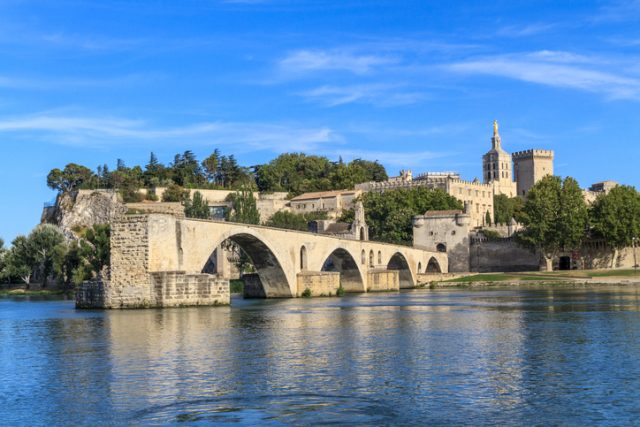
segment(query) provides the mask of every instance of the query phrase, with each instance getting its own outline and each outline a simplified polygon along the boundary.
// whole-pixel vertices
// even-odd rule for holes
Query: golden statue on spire
[[[494,135],[497,135],[498,133],[498,124],[497,120],[494,120],[493,123],[493,131]]]

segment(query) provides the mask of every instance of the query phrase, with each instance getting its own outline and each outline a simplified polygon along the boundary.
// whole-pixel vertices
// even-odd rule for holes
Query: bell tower
[[[494,191],[494,195],[501,194],[505,194],[510,197],[515,196],[516,191],[513,176],[512,160],[511,155],[502,148],[501,137],[499,133],[498,122],[494,119],[493,126],[493,135],[491,139],[492,147],[483,157],[483,182],[486,184],[493,184]]]

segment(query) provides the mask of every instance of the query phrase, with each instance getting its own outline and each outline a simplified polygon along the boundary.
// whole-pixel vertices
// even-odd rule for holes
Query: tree
[[[168,186],[165,190],[162,195],[162,202],[180,202],[182,203],[189,199],[189,191],[180,186],[176,184],[173,184]]]
[[[266,225],[272,227],[295,230],[302,231],[308,231],[308,221],[321,220],[327,219],[327,212],[312,212],[305,214],[299,214],[287,211],[278,211],[267,221]]]
[[[198,191],[196,191],[193,196],[193,200],[187,199],[185,203],[185,214],[187,218],[191,218],[210,219],[210,212],[207,200],[203,199],[202,194]]]
[[[65,241],[64,236],[58,227],[50,224],[40,224],[32,231],[27,238],[27,246],[31,253],[29,256],[32,261],[32,272],[41,275],[42,281],[42,286],[46,288],[47,281],[53,270],[54,248],[59,244]]]
[[[230,199],[232,203],[232,209],[228,214],[228,220],[232,222],[236,222],[250,224],[260,224],[260,215],[256,204],[256,200],[252,192],[245,189],[241,189],[235,193],[230,194]]]
[[[590,210],[591,230],[594,236],[602,239],[613,249],[611,267],[615,267],[619,249],[633,245],[633,238],[640,239],[640,195],[633,186],[617,186],[605,194],[600,195],[592,205]]]
[[[95,181],[97,186],[97,179],[91,170],[83,166],[72,163],[70,163],[62,170],[56,168],[50,171],[47,177],[47,183],[48,187],[61,193],[72,191],[81,187],[82,186]]]
[[[327,190],[331,189],[331,181],[329,177],[333,167],[331,163],[326,157],[316,156],[308,156],[302,153],[287,153],[279,156],[271,161],[267,164],[256,167],[256,181],[259,190],[267,192],[281,191],[288,192],[295,196],[306,192]]]
[[[519,221],[524,204],[524,200],[519,197],[515,197],[511,198],[502,194],[494,196],[494,223],[499,224],[510,224],[512,217]]]
[[[412,220],[414,216],[421,215],[430,210],[437,210],[464,209],[461,202],[439,189],[431,189],[424,187],[405,188],[382,192],[370,192],[364,195],[363,202],[367,222],[369,226],[372,240],[408,245],[412,243]]]
[[[207,180],[215,185],[219,184],[218,183],[219,175],[220,159],[221,155],[219,150],[215,149],[213,153],[208,157],[202,161],[202,167],[205,173]]]
[[[4,260],[3,279],[7,279],[10,281],[13,279],[21,279],[28,287],[30,284],[32,273],[32,265],[36,262],[34,261],[27,243],[27,238],[24,236],[18,236],[13,240],[11,248],[4,256]]]
[[[491,226],[492,222],[491,221],[491,215],[489,211],[487,211],[485,215],[485,226]]]
[[[532,187],[527,197],[524,207],[521,220],[525,228],[519,235],[520,242],[537,250],[543,255],[548,271],[552,270],[552,260],[561,251],[566,251],[578,248],[585,238],[585,233],[588,223],[588,211],[582,192],[577,182],[569,176],[563,180],[556,176],[546,176]]]

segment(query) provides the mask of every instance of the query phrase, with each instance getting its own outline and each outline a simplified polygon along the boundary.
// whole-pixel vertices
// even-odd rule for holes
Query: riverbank
[[[73,297],[75,293],[75,290],[28,290],[17,288],[19,289],[0,289],[0,297],[33,296],[37,296],[50,297],[56,296]]]
[[[640,271],[634,270],[574,270],[572,271],[506,273],[487,273],[473,274],[440,281],[432,281],[427,284],[421,284],[421,287],[438,288],[464,287],[462,288],[483,287],[546,286],[588,286],[611,285],[640,285]]]

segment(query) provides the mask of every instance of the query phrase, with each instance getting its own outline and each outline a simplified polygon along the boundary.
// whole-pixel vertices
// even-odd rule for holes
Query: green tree
[[[220,161],[221,155],[219,150],[215,149],[213,153],[208,157],[202,161],[202,167],[206,176],[207,180],[215,185],[219,185],[219,173]]]
[[[185,213],[186,217],[191,218],[210,219],[210,212],[207,200],[203,199],[202,194],[198,191],[196,191],[193,196],[192,200],[188,199],[185,203]]]
[[[491,226],[492,224],[491,219],[491,215],[489,211],[487,211],[485,215],[485,225],[487,226]]]
[[[32,231],[27,238],[27,243],[28,247],[31,252],[30,257],[32,257],[32,272],[37,273],[42,278],[42,286],[46,287],[48,279],[53,271],[54,248],[65,241],[63,233],[55,226],[48,224],[40,224]]]
[[[61,170],[56,168],[50,171],[47,177],[47,183],[48,187],[61,193],[72,191],[93,182],[97,185],[97,178],[90,169],[84,166],[78,165],[74,163],[68,163],[63,170]]]
[[[602,239],[613,249],[611,268],[615,267],[619,249],[633,245],[633,238],[640,239],[640,195],[633,186],[617,186],[605,194],[600,195],[592,205],[590,211],[591,229],[594,236]]]
[[[524,206],[521,220],[525,228],[518,236],[521,242],[537,250],[544,256],[548,271],[552,270],[552,260],[561,251],[566,251],[578,248],[583,242],[588,222],[588,211],[582,192],[577,182],[569,176],[563,180],[556,176],[546,176],[531,188]]]
[[[304,214],[299,214],[287,211],[278,211],[267,221],[266,225],[272,227],[295,230],[302,231],[308,231],[308,221],[321,220],[327,219],[327,212],[312,212]]]
[[[519,221],[524,205],[524,200],[519,197],[515,197],[511,198],[502,194],[500,195],[494,196],[494,222],[497,224],[510,224],[512,217]]]
[[[252,192],[245,189],[241,189],[235,193],[230,194],[229,197],[232,204],[232,210],[228,214],[228,220],[232,222],[251,224],[260,224],[260,215],[257,207],[256,200]]]
[[[20,279],[29,287],[32,275],[32,267],[35,263],[34,257],[32,256],[32,252],[29,247],[27,238],[24,236],[18,236],[12,241],[12,245],[9,251],[4,256],[4,263],[3,279],[10,281]]]
[[[376,161],[369,161],[360,159],[356,159],[346,165],[341,161],[334,165],[330,175],[331,185],[333,189],[347,189],[352,188],[357,184],[372,181],[383,181],[389,179],[384,167]]]
[[[332,187],[330,177],[333,167],[332,163],[325,157],[317,156],[308,156],[302,153],[287,153],[281,155],[264,165],[260,165],[256,167],[256,180],[259,191],[272,192],[279,191],[288,192],[295,196],[305,192],[329,190]]]
[[[167,187],[162,195],[162,202],[179,202],[184,203],[189,197],[189,191],[184,189],[183,187],[176,184],[172,184]]]
[[[364,209],[372,240],[408,245],[412,243],[412,220],[414,216],[421,215],[430,210],[438,210],[463,209],[462,203],[442,190],[423,187],[415,187],[407,189],[399,189],[382,192],[370,192],[364,195],[363,200]]]

